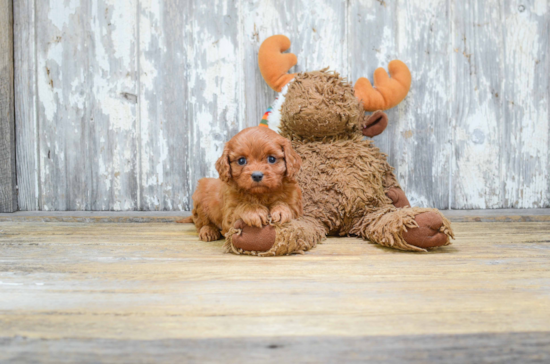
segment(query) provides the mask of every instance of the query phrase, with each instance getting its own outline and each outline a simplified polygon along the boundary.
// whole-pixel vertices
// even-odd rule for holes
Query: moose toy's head
[[[291,139],[312,139],[336,136],[356,135],[357,130],[362,130],[363,135],[371,137],[379,134],[387,127],[387,115],[381,111],[394,107],[404,99],[408,92],[411,82],[411,75],[406,65],[398,60],[391,61],[389,65],[390,78],[384,69],[378,68],[374,74],[374,88],[367,78],[361,78],[352,86],[336,72],[331,72],[326,69],[289,75],[287,71],[297,63],[297,57],[291,53],[281,53],[290,48],[290,41],[285,35],[276,35],[266,39],[262,44],[259,51],[259,65],[263,78],[270,87],[280,94],[263,118],[261,124],[279,131],[282,135]],[[372,115],[365,115],[364,111],[374,111]]]

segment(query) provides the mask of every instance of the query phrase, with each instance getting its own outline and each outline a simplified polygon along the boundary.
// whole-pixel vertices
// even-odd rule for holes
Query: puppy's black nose
[[[263,173],[258,171],[256,171],[251,174],[251,178],[256,182],[260,182],[263,178]]]

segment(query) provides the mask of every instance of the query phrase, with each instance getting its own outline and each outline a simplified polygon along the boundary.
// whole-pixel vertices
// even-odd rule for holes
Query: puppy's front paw
[[[201,241],[205,241],[207,242],[211,241],[218,240],[222,237],[221,236],[220,230],[211,226],[204,226],[200,229],[199,233],[199,237]]]
[[[254,211],[248,211],[242,214],[240,217],[245,224],[249,226],[260,227],[261,227],[268,224],[268,214],[267,210],[256,210]]]
[[[270,212],[271,218],[273,222],[280,223],[282,224],[288,222],[292,219],[293,216],[291,211],[289,207],[284,205],[278,205],[274,207],[273,207]]]

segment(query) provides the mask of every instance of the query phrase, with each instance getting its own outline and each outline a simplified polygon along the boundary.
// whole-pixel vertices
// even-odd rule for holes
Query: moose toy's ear
[[[231,178],[231,168],[229,158],[229,150],[226,145],[223,152],[222,156],[218,159],[215,165],[216,169],[217,170],[219,174],[219,178],[224,182],[228,182]]]
[[[284,35],[275,35],[266,39],[260,46],[258,57],[258,61],[261,74],[268,85],[277,92],[280,92],[284,86],[294,78],[295,74],[289,74],[287,73],[289,69],[296,65],[297,61],[297,57],[291,53],[281,53],[290,48],[291,41]]]
[[[369,137],[373,137],[378,135],[382,133],[386,128],[388,124],[388,117],[384,112],[379,110],[370,115],[365,115],[364,120],[363,118],[362,133],[363,135]]]

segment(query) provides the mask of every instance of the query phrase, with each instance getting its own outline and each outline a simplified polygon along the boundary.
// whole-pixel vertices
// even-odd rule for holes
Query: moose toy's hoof
[[[241,230],[241,234],[235,234],[232,238],[232,243],[234,247],[247,251],[252,251],[265,252],[270,250],[275,242],[276,236],[276,232],[274,227],[270,225],[266,225],[261,228],[248,226],[242,220],[238,220],[234,225],[234,228]]]
[[[419,227],[409,229],[405,232],[403,232],[403,238],[408,244],[419,247],[424,249],[437,247],[447,245],[449,238],[445,232],[441,231],[443,226],[443,218],[437,213],[429,211],[421,213],[415,217],[415,219]]]

